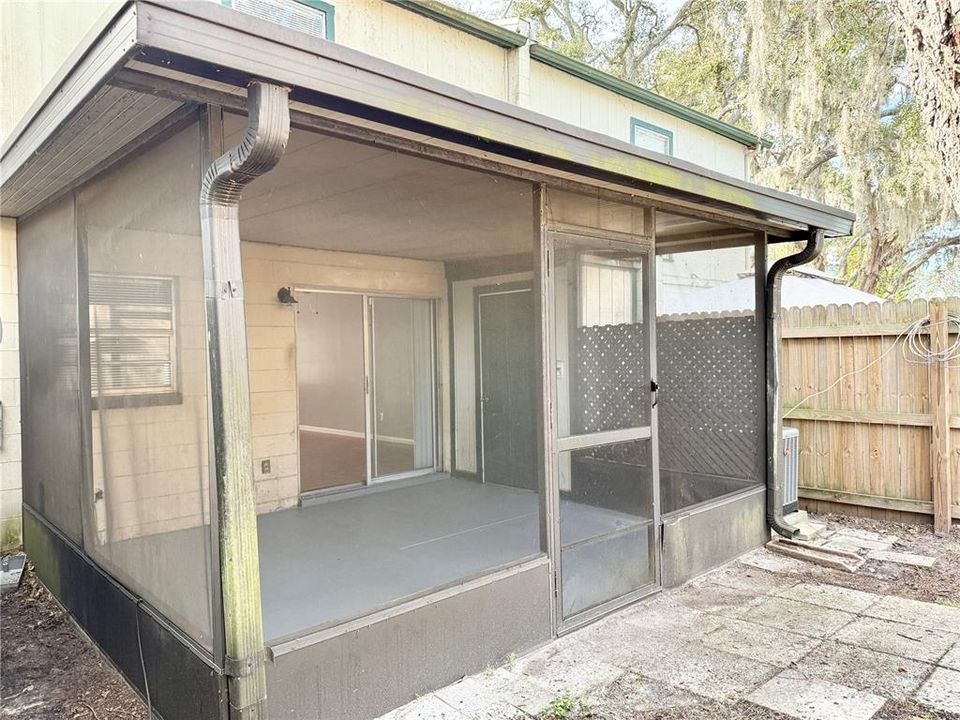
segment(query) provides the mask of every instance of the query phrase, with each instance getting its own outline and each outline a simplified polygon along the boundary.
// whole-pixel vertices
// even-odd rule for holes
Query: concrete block
[[[868,609],[864,614],[875,617],[937,630],[941,629],[960,634],[960,609],[936,603],[925,602],[893,596],[884,596],[880,601]]]
[[[788,671],[772,679],[746,697],[749,701],[775,711],[804,720],[869,720],[886,703],[883,697],[826,681],[812,680]]]
[[[382,716],[379,720],[468,720],[465,716],[432,694],[417,699]]]
[[[584,695],[598,686],[609,684],[623,674],[624,670],[610,663],[597,659],[597,649],[585,643],[569,646],[558,652],[551,654],[540,653],[524,662],[515,669],[540,686],[548,689],[555,696],[567,694],[576,697]]]
[[[937,663],[959,638],[955,634],[868,617],[858,619],[834,634],[833,638],[843,643],[929,663]]]
[[[960,671],[960,644],[956,645],[950,650],[940,659],[939,664],[940,666],[955,670]]]
[[[806,572],[811,566],[807,563],[796,559],[778,555],[764,549],[758,549],[740,558],[738,563],[774,573],[787,574],[798,572]]]
[[[743,620],[811,637],[824,638],[835,632],[855,618],[852,614],[834,609],[781,597],[766,597],[760,602],[736,612],[733,616]]]
[[[908,565],[919,567],[932,567],[936,561],[935,557],[921,555],[910,553],[897,552],[885,550],[873,550],[866,555],[869,559]]]
[[[748,591],[759,596],[774,592],[797,584],[798,580],[790,576],[760,569],[756,567],[743,565],[735,563],[708,574],[703,579],[708,582],[731,588]]]
[[[662,713],[669,710],[697,705],[703,702],[702,698],[693,693],[656,680],[649,679],[633,673],[627,673],[609,685],[598,690],[587,697],[586,702],[595,716],[602,718],[632,718],[655,712]]]
[[[743,657],[778,666],[785,667],[798,660],[816,647],[821,640],[781,630],[772,631],[769,627],[731,618],[722,618],[720,626],[700,637],[700,642],[708,646]]]
[[[916,699],[937,709],[952,713],[960,713],[960,671],[937,667],[917,693]]]
[[[687,642],[679,645],[670,652],[662,655],[651,655],[641,658],[634,669],[639,674],[680,688],[698,695],[718,700],[724,700],[750,691],[778,672],[776,667],[697,643]]]
[[[796,664],[795,670],[809,679],[826,681],[881,695],[888,698],[903,699],[913,695],[934,668],[929,664],[885,653],[832,641],[825,641]]]
[[[852,613],[861,613],[881,599],[879,595],[838,586],[821,584],[800,583],[789,588],[777,591],[776,595],[794,600]]]
[[[758,601],[765,594],[743,589],[733,588],[718,584],[705,582],[685,586],[671,595],[674,600],[688,608],[705,612],[717,612],[725,609],[738,608]]]
[[[546,688],[518,675],[501,668],[490,672],[469,677],[437,691],[433,694],[466,717],[479,720],[498,720],[523,714],[536,715],[543,711],[557,694]]]

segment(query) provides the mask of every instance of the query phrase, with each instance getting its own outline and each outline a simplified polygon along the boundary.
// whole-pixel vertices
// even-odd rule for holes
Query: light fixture
[[[278,299],[280,303],[287,305],[297,304],[298,300],[293,295],[290,287],[281,287],[277,294]]]

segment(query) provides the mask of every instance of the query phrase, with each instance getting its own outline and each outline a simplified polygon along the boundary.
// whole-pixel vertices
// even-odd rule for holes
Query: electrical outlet
[[[261,461],[260,468],[261,466],[261,475],[271,475],[271,461],[269,458]]]

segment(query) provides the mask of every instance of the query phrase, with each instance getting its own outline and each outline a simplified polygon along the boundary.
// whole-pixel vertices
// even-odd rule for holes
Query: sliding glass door
[[[435,467],[435,391],[433,302],[427,300],[387,297],[370,298],[370,314],[372,321],[372,479],[405,475],[431,469]]]
[[[436,465],[436,393],[434,300],[378,296],[299,289],[297,331],[298,405],[301,494],[354,486],[432,471]]]
[[[555,500],[560,577],[558,592],[561,624],[657,585],[656,517],[656,466],[652,438],[652,408],[655,398],[652,382],[652,299],[650,245],[567,233],[550,233],[549,270],[553,335],[551,346],[555,376],[553,391],[553,472],[557,496]]]

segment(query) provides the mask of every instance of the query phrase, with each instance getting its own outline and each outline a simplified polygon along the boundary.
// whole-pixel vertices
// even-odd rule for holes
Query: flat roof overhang
[[[216,4],[136,0],[123,3],[103,18],[2,146],[2,214],[15,217],[27,214],[163,132],[195,116],[197,105],[208,102],[244,112],[247,83],[256,78],[289,86],[293,121],[304,126],[394,145],[399,149],[538,180],[554,181],[624,193],[683,212],[716,217],[785,238],[818,227],[828,236],[849,235],[854,214],[727,176],[459,88],[340,45],[284,28]]]

